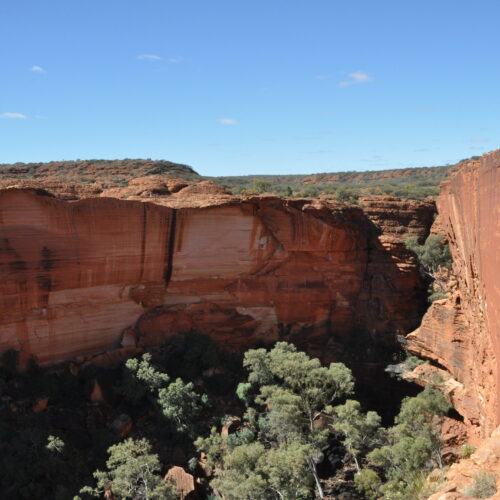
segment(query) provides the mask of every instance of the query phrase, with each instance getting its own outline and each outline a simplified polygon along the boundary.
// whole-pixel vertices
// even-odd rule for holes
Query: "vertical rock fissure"
[[[175,242],[176,230],[176,221],[177,211],[175,208],[171,208],[171,215],[169,231],[167,241],[167,246],[165,260],[164,278],[165,286],[168,287],[172,275],[173,267],[173,259]]]

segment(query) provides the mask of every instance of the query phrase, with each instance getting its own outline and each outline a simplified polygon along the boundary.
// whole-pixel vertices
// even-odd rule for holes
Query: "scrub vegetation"
[[[347,492],[352,499],[421,499],[427,472],[443,467],[439,423],[450,407],[437,387],[428,387],[415,397],[405,398],[392,426],[384,427],[378,414],[356,400],[354,376],[343,363],[323,364],[286,342],[247,351],[243,357],[218,350],[207,336],[190,335],[175,338],[159,348],[130,359],[112,370],[89,366],[74,374],[65,368],[41,370],[34,364],[24,373],[17,373],[17,355],[13,350],[3,355],[0,381],[2,392],[0,437],[2,444],[0,490],[11,499],[49,498],[58,499],[99,497],[112,493],[116,499],[173,499],[179,497],[173,485],[163,479],[171,465],[181,466],[196,476],[200,498],[238,500],[335,498]],[[97,383],[103,398],[91,401]]]

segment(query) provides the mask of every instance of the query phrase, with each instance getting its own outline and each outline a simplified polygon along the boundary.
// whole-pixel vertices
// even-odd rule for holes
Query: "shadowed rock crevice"
[[[177,214],[176,209],[171,209],[170,220],[170,226],[169,228],[165,261],[166,261],[164,274],[164,278],[165,286],[169,285],[173,270],[173,264],[175,244],[176,232],[176,218]]]

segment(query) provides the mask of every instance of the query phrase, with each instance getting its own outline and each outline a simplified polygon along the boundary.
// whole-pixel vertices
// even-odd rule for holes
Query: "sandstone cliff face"
[[[473,438],[488,436],[500,422],[500,404],[498,393],[500,386],[498,360],[500,352],[500,289],[498,285],[498,273],[500,269],[500,150],[483,156],[481,160],[464,164],[442,187],[442,193],[438,201],[439,218],[436,222],[439,226],[438,232],[445,232],[450,244],[456,281],[452,281],[448,299],[435,302],[426,314],[420,328],[408,336],[410,350],[443,366],[464,388],[463,397],[454,402],[456,407],[468,424]]]
[[[299,200],[285,200],[270,197],[240,200],[222,194],[216,203],[198,198],[211,187],[203,186],[192,190],[199,197],[191,203],[179,192],[167,199],[160,196],[135,201],[101,197],[68,202],[29,188],[0,190],[0,351],[13,348],[34,356],[40,364],[50,364],[81,355],[90,355],[116,348],[156,344],[170,336],[193,331],[208,334],[229,347],[241,349],[259,340],[271,341],[280,338],[304,344],[316,341],[340,346],[356,337],[361,351],[368,340],[381,344],[392,344],[396,333],[406,333],[418,324],[421,309],[419,274],[402,242],[407,235],[425,236],[429,229],[434,209],[431,202],[404,203],[396,199],[364,200],[365,211],[358,207]]]

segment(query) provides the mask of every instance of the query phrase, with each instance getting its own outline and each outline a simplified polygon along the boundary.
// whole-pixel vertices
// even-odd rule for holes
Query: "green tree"
[[[186,383],[179,378],[165,387],[160,389],[158,395],[158,402],[165,417],[172,422],[178,432],[186,433],[190,434],[193,430],[193,423],[197,418],[202,410],[205,403],[207,403],[206,396],[201,396],[194,391],[194,386],[192,382]]]
[[[297,396],[300,410],[306,419],[308,429],[312,432],[314,428],[314,422],[320,415],[322,411],[336,399],[351,395],[354,389],[354,379],[350,370],[343,363],[332,363],[327,367],[323,367],[318,359],[310,359],[306,353],[297,350],[294,345],[279,341],[274,348],[268,352],[264,349],[249,350],[245,355],[243,364],[249,371],[248,382],[258,385],[261,389],[261,393],[259,397],[261,404],[266,404],[267,385],[274,385],[280,387],[289,394]]]
[[[109,457],[106,463],[108,471],[104,472],[97,470],[94,475],[98,485],[94,488],[87,486],[81,489],[81,493],[88,494],[95,497],[101,497],[105,491],[111,491],[116,498],[121,499],[147,500],[151,499],[166,500],[175,500],[179,497],[172,485],[166,483],[160,474],[161,466],[157,455],[152,453],[150,443],[145,439],[136,440],[128,439],[120,443],[112,446],[108,449]]]
[[[360,472],[360,468],[358,458],[360,454],[364,455],[377,444],[380,444],[381,435],[380,430],[381,418],[376,412],[372,411],[363,414],[360,409],[360,402],[348,399],[345,404],[337,406],[333,409],[334,414],[336,418],[332,426],[337,432],[341,433],[343,437],[342,441],[348,453],[354,461],[358,472]]]
[[[150,353],[146,353],[142,355],[141,359],[131,358],[126,361],[122,376],[122,381],[116,388],[117,392],[122,394],[129,401],[134,404],[138,404],[142,400],[144,396],[148,395],[150,399],[154,400],[158,390],[169,383],[170,377],[166,374],[155,368],[151,361],[152,357]]]
[[[258,467],[259,461],[266,451],[264,445],[258,442],[254,442],[244,446],[239,446],[222,455],[222,468],[218,470],[215,478],[213,484],[214,489],[221,491],[227,500],[254,500],[267,498],[266,493],[267,486],[266,481]]]
[[[437,273],[440,267],[451,268],[452,261],[448,245],[444,241],[443,235],[429,235],[424,244],[419,244],[417,237],[410,237],[405,240],[406,246],[416,254],[420,265],[420,269],[422,274],[431,278],[436,281],[442,290],[444,290],[444,286],[441,280],[438,278]]]
[[[165,386],[170,380],[168,375],[156,369],[151,363],[151,359],[152,357],[150,353],[144,353],[141,360],[134,358],[128,359],[125,364],[127,369],[134,374],[137,379],[145,384],[150,391],[155,391]]]
[[[392,428],[388,429],[386,443],[368,454],[368,460],[375,465],[380,467],[384,470],[387,480],[380,489],[386,500],[409,500],[417,497],[426,472],[437,466],[443,468],[440,434],[440,418],[449,410],[450,405],[439,390],[431,386],[427,386],[418,396],[404,399],[399,413]]]
[[[353,393],[354,381],[351,372],[342,363],[333,363],[324,368],[317,359],[313,359],[286,342],[279,342],[269,351],[262,349],[252,349],[245,354],[243,363],[248,371],[248,381],[240,385],[237,391],[248,407],[242,427],[250,430],[240,432],[236,438],[218,436],[214,429],[209,438],[196,441],[198,449],[208,452],[209,460],[215,468],[216,484],[224,495],[236,495],[228,498],[248,498],[305,499],[311,497],[314,483],[321,499],[324,495],[316,469],[316,458],[327,441],[329,430],[317,428],[315,422],[324,411],[331,410],[332,402]],[[294,466],[286,474],[282,460],[287,461]],[[247,467],[240,458],[251,452],[255,455],[245,458],[251,465]],[[249,491],[254,488],[255,493],[242,494],[241,488]],[[237,487],[238,477],[247,479]]]
[[[171,382],[170,377],[153,366],[151,362],[151,354],[145,353],[140,360],[133,358],[127,360],[126,365],[127,372],[125,375],[124,382],[120,390],[127,395],[128,399],[137,402],[144,394],[148,394],[152,402],[171,423],[174,430],[183,434],[193,435],[197,418],[208,401],[206,395],[200,395],[195,392],[193,383],[187,383],[179,378]]]
[[[242,446],[238,446],[229,451],[223,458],[223,470],[217,476],[213,483],[215,489],[221,491],[227,500],[289,500],[296,499],[304,500],[312,498],[311,478],[307,468],[307,460],[311,453],[310,446],[294,442],[287,444],[283,444],[275,448],[267,449],[261,442],[255,442]]]

